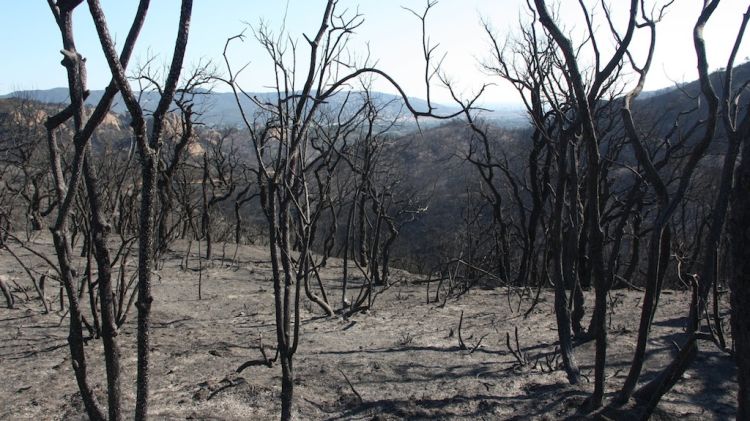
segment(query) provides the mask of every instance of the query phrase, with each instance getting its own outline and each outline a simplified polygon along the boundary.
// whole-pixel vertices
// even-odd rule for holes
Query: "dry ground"
[[[373,310],[347,318],[321,316],[317,308],[305,305],[299,350],[295,360],[297,375],[295,405],[299,420],[482,419],[558,419],[576,416],[576,411],[593,387],[585,379],[580,386],[569,386],[562,370],[548,372],[544,356],[554,354],[556,336],[551,294],[547,292],[527,319],[522,314],[529,305],[527,298],[521,304],[521,312],[512,312],[505,289],[475,289],[442,305],[426,302],[426,286],[414,284],[416,277],[397,272],[400,282],[377,297]],[[154,289],[151,408],[154,419],[276,419],[279,413],[280,368],[251,367],[238,374],[234,372],[243,362],[260,358],[259,343],[261,335],[269,346],[275,341],[268,256],[262,247],[240,247],[240,268],[227,268],[218,260],[203,276],[203,300],[197,300],[197,272],[179,270],[182,247],[178,246],[159,273]],[[31,299],[14,310],[0,308],[0,420],[48,420],[84,418],[66,345],[66,322],[59,313],[44,315],[31,290]],[[730,358],[706,344],[698,361],[661,403],[655,419],[733,419],[735,410],[736,375]],[[634,291],[614,291],[610,340],[609,393],[614,392],[623,382],[633,350],[642,294]],[[689,297],[683,292],[667,292],[663,297],[653,331],[645,374],[646,379],[676,351],[672,341],[681,331]],[[119,337],[123,352],[125,409],[131,414],[134,405],[135,349],[133,313]],[[105,403],[101,344],[93,339],[87,346],[92,380]],[[506,347],[505,335],[518,327],[520,348],[537,367],[521,367]],[[593,379],[593,342],[578,345],[575,353],[586,377]],[[0,271],[23,285],[31,285],[7,254],[0,250]],[[339,297],[340,261],[334,260],[324,272],[330,297]],[[476,351],[458,349],[457,329],[461,312],[465,313],[462,334],[469,348],[484,338]],[[48,240],[37,240],[37,246],[50,252]],[[513,295],[510,300],[514,311],[519,299]]]

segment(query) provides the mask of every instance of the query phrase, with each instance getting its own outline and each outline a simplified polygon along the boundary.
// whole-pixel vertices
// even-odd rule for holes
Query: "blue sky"
[[[445,68],[462,92],[470,93],[486,82],[498,83],[488,93],[486,102],[509,102],[515,99],[510,89],[499,81],[477,71],[477,62],[488,57],[487,40],[480,26],[480,17],[487,19],[500,36],[512,34],[524,19],[520,0],[441,0],[429,17],[429,31],[432,42],[440,43],[439,52],[447,53]],[[46,2],[42,0],[6,0],[0,19],[0,36],[7,41],[0,46],[4,63],[0,68],[0,94],[22,89],[45,89],[65,85],[65,73],[59,62],[60,37]],[[286,15],[286,29],[291,38],[301,40],[303,33],[312,34],[317,28],[325,3],[319,0],[195,0],[187,62],[188,67],[202,60],[214,60],[219,70],[223,69],[221,54],[226,39],[263,19],[272,28],[280,28]],[[351,50],[361,58],[368,51],[379,67],[393,75],[412,96],[424,96],[423,69],[418,21],[400,6],[419,10],[425,5],[425,0],[340,0],[340,9],[357,10],[365,17],[365,23],[357,32]],[[695,59],[692,50],[691,30],[700,8],[702,0],[677,0],[659,31],[657,56],[647,87],[653,89],[669,85],[675,81],[695,80]],[[131,67],[152,57],[159,63],[169,61],[179,9],[179,0],[153,0]],[[724,0],[706,32],[712,69],[724,66],[739,21],[748,4],[748,0]],[[102,89],[109,79],[85,2],[76,10],[74,23],[79,51],[87,58],[90,89]],[[266,90],[272,81],[271,67],[256,42],[249,37],[245,43],[232,46],[231,55],[234,64],[251,62],[241,83],[248,91]],[[116,41],[124,39],[137,5],[135,0],[101,0]],[[574,0],[559,0],[561,18],[575,38],[579,27],[574,24],[580,16]],[[447,92],[438,89],[433,93],[439,101],[448,101]],[[750,53],[749,45],[744,45],[739,56],[742,62]],[[376,82],[376,89],[390,91],[386,83]],[[300,42],[300,56],[307,52],[306,44]],[[625,2],[612,0],[616,7]],[[219,85],[216,90],[226,90]]]

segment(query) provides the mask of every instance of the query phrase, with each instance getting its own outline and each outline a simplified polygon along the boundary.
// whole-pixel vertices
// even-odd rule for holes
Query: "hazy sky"
[[[477,62],[489,58],[487,38],[480,24],[482,18],[486,19],[500,36],[512,35],[523,22],[528,22],[522,0],[441,0],[428,17],[428,32],[433,43],[440,43],[438,52],[447,53],[444,68],[463,92],[470,93],[486,82],[498,83],[488,93],[485,102],[508,102],[516,100],[510,89],[477,69]],[[300,40],[298,56],[304,57],[309,51],[301,35],[315,33],[326,2],[319,0],[195,0],[187,60],[188,67],[202,59],[215,61],[220,72],[224,68],[221,54],[227,37],[240,33],[248,24],[256,26],[262,18],[272,28],[280,28],[286,15],[286,30],[291,38]],[[66,85],[65,71],[60,65],[60,36],[46,2],[42,0],[5,0],[0,18],[0,35],[5,41],[0,46],[3,59],[0,68],[0,94],[23,89],[44,89]],[[363,58],[369,45],[370,55],[380,68],[390,73],[413,96],[424,97],[423,70],[419,21],[401,6],[422,10],[426,0],[340,0],[339,10],[359,11],[365,19],[352,42],[352,52]],[[703,0],[677,0],[659,30],[657,56],[646,88],[652,89],[668,86],[674,82],[697,79],[691,35],[693,26]],[[169,62],[179,10],[179,0],[153,0],[131,67],[156,55],[158,62]],[[706,30],[712,69],[724,66],[743,12],[748,8],[748,0],[724,0]],[[84,2],[76,11],[74,23],[79,51],[88,59],[89,89],[102,89],[110,78]],[[266,90],[273,80],[269,62],[253,38],[249,37],[243,44],[235,44],[230,53],[235,64],[250,62],[241,85],[248,91]],[[135,0],[102,0],[111,30],[118,42],[124,39],[137,5]],[[580,40],[581,16],[576,0],[559,0],[561,19],[568,31]],[[603,46],[612,45],[611,39],[603,37],[607,25],[599,19]],[[436,88],[433,95],[438,101],[447,101],[447,92]],[[750,53],[750,45],[743,45],[739,58],[742,63]],[[376,89],[391,91],[387,85],[376,81]],[[617,7],[624,7],[624,0],[609,0]],[[626,17],[618,12],[621,27]],[[216,90],[226,90],[225,86],[217,85]]]

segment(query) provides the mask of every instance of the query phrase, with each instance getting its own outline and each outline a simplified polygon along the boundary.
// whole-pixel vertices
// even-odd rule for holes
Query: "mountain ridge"
[[[195,109],[201,113],[201,122],[209,126],[239,126],[243,124],[242,116],[237,106],[233,92],[220,92],[204,90],[194,97]],[[636,102],[663,105],[682,105],[700,92],[699,80],[692,81],[641,93]],[[482,118],[507,128],[521,128],[528,125],[526,110],[521,102],[485,103],[484,108],[490,111],[482,113]],[[20,90],[1,95],[0,99],[25,98],[49,104],[60,104],[69,102],[68,88],[59,87],[47,89]],[[375,91],[369,94],[377,103],[385,105],[382,114],[385,118],[399,119],[408,124],[411,118],[400,95]],[[240,100],[243,107],[250,116],[259,108],[250,98],[254,98],[262,102],[275,102],[276,92],[250,92]],[[750,79],[750,61],[734,67],[734,81]],[[158,94],[154,91],[141,93],[140,99],[145,109],[154,108],[159,99]],[[459,109],[454,105],[434,103],[432,105],[436,113],[449,114],[455,113]],[[119,93],[113,102],[111,112],[118,114],[127,114],[127,110]],[[335,106],[340,105],[348,94],[360,95],[363,91],[343,91],[333,95],[331,102]],[[415,109],[424,110],[428,108],[426,99],[411,96],[407,99]],[[91,90],[85,105],[93,106],[101,99],[104,90]],[[722,88],[720,82],[723,78],[724,70],[719,70],[711,73],[711,79],[717,92]]]
[[[225,92],[205,91],[195,97],[195,109],[201,112],[202,123],[211,126],[241,126],[243,122],[233,92]],[[527,121],[523,104],[497,103],[489,106],[494,110],[490,113],[485,113],[483,117],[514,127],[525,125]],[[51,104],[61,104],[69,101],[68,88],[57,88],[15,91],[4,95],[0,95],[0,99],[24,98]],[[405,120],[412,119],[400,95],[381,92],[371,92],[370,96],[385,107],[383,115],[387,118],[399,118]],[[241,98],[242,107],[251,114],[259,109],[250,98],[255,98],[262,102],[273,102],[276,94],[272,92],[249,92],[246,97]],[[158,101],[158,94],[154,92],[144,92],[141,96],[141,102],[145,109]],[[432,102],[435,113],[452,114],[458,111],[458,107]],[[119,114],[126,114],[127,110],[122,99],[118,93],[110,111]],[[100,100],[104,92],[103,90],[91,90],[85,105],[94,106]],[[426,100],[416,97],[407,97],[410,103],[415,109],[422,110],[428,109]],[[337,105],[344,101],[345,93],[341,92],[334,95],[333,103]],[[363,91],[345,91],[352,94],[361,94]]]

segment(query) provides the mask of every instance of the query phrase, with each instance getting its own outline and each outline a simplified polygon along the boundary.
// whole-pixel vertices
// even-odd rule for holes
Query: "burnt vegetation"
[[[656,92],[644,92],[662,19],[673,3],[631,0],[614,15],[606,3],[579,1],[583,37],[573,37],[561,28],[550,1],[526,1],[522,26],[506,38],[484,23],[489,50],[481,65],[489,83],[510,83],[523,101],[523,124],[493,119],[480,105],[484,87],[468,99],[455,92],[424,26],[436,1],[412,12],[422,32],[426,100],[417,100],[374,62],[353,60],[348,44],[365,17],[324,1],[317,31],[294,41],[290,34],[261,25],[227,40],[222,63],[185,64],[193,1],[181,0],[174,50],[165,69],[128,66],[150,3],[141,0],[126,40],[115,46],[98,0],[47,1],[61,35],[62,69],[69,79],[64,102],[41,102],[30,92],[0,99],[0,255],[8,264],[0,278],[4,302],[2,321],[10,330],[20,309],[56,318],[67,330],[64,341],[82,414],[93,420],[148,419],[152,400],[154,336],[160,335],[159,300],[152,288],[166,275],[198,280],[184,286],[197,303],[214,299],[205,287],[222,282],[215,277],[259,269],[273,334],[245,339],[256,356],[225,368],[230,375],[218,384],[201,384],[194,400],[207,402],[231,389],[257,392],[239,375],[252,370],[280,370],[280,419],[310,416],[296,408],[306,384],[297,376],[305,337],[318,334],[304,326],[322,319],[346,321],[341,333],[365,323],[380,305],[418,302],[436,312],[482,291],[500,292],[491,306],[506,306],[512,318],[484,325],[459,312],[443,325],[451,344],[440,349],[463,357],[499,354],[509,357],[508,377],[530,372],[549,377],[561,373],[568,384],[554,383],[568,400],[549,417],[649,419],[672,389],[709,358],[720,359],[732,385],[737,419],[750,419],[750,116],[746,94],[750,65],[737,62],[750,11],[745,11],[722,71],[710,72],[703,34],[721,0],[706,0],[691,29],[696,81]],[[362,381],[342,366],[323,376],[339,378],[343,411],[320,411],[342,417],[387,413],[395,417],[472,417],[469,413],[431,412],[440,404],[425,398],[387,403],[358,388]],[[82,9],[76,18],[93,20],[112,80],[102,91],[87,86],[85,51],[76,50],[72,11]],[[274,67],[272,93],[250,93],[240,84],[242,45],[258,42]],[[657,367],[646,363],[654,351],[654,323],[665,311],[678,327]],[[543,310],[554,318],[555,342],[545,345],[516,325]],[[211,97],[233,106],[232,124],[220,124],[211,114]],[[417,352],[421,333],[415,329],[398,331],[397,348]],[[503,401],[487,388],[475,415],[490,414]],[[610,341],[629,334],[627,356],[612,363]],[[623,301],[636,296],[633,330],[622,321]],[[439,106],[430,97],[436,85],[449,90],[455,102]],[[398,94],[389,96],[371,89],[374,79],[386,80]],[[123,380],[123,360],[137,360],[133,382]],[[260,261],[243,254],[249,245],[266,252]],[[665,293],[686,298],[679,305],[663,306]],[[134,336],[135,347],[122,345],[125,330]],[[457,393],[445,406],[473,399]],[[259,314],[242,302],[243,316]],[[704,411],[715,411],[713,402],[702,402]],[[635,37],[650,41],[635,48]]]

